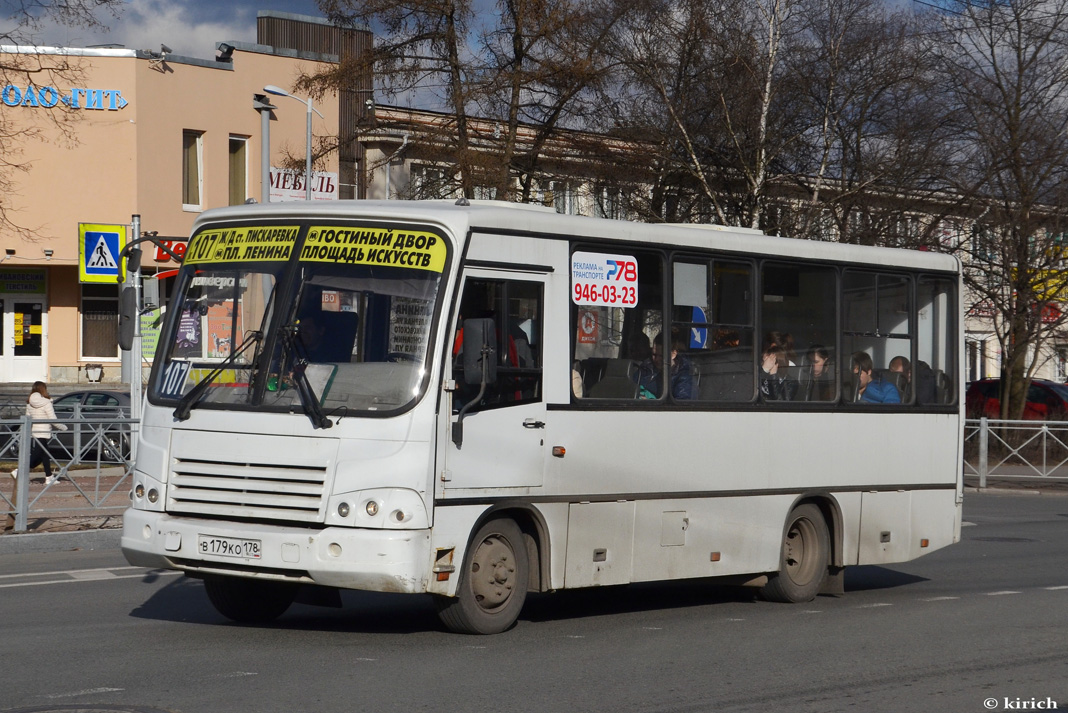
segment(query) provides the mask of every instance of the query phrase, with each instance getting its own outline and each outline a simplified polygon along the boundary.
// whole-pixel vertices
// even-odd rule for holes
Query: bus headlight
[[[327,517],[326,524],[347,527],[381,528],[394,529],[424,529],[429,527],[429,517],[427,507],[422,494],[415,490],[404,488],[373,488],[342,493],[332,496],[327,506]]]

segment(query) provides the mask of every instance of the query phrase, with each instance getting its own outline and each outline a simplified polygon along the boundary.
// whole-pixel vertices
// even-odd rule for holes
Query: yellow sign
[[[243,262],[283,262],[290,259],[299,229],[297,226],[269,226],[265,227],[244,227],[205,231],[198,233],[190,240],[184,258],[185,264]]]
[[[30,325],[29,332],[31,335],[36,334],[42,334],[42,325]]]
[[[444,270],[447,249],[444,239],[435,233],[394,229],[341,226],[314,226],[310,228],[300,255],[300,261],[339,264],[395,266],[439,272]]]
[[[219,373],[213,381],[213,385],[222,386],[248,386],[247,380],[238,382],[238,374],[237,370],[231,369],[226,369]],[[189,377],[193,383],[198,383],[214,370],[207,368],[190,369]]]

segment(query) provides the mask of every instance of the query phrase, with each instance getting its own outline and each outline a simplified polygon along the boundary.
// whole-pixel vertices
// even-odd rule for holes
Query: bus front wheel
[[[289,583],[232,577],[213,577],[204,578],[205,588],[210,601],[217,611],[224,616],[239,623],[254,624],[270,622],[282,615],[294,601],[297,593],[298,585]]]
[[[829,566],[830,540],[828,529],[820,509],[815,504],[807,503],[794,509],[789,515],[782,544],[779,572],[769,575],[768,583],[761,590],[762,597],[770,601],[792,603],[812,601],[820,591]]]
[[[526,597],[528,576],[527,554],[522,532],[513,520],[497,519],[485,523],[475,535],[465,556],[455,598],[438,598],[439,617],[446,627],[457,633],[480,634],[500,633],[511,627],[518,618]]]

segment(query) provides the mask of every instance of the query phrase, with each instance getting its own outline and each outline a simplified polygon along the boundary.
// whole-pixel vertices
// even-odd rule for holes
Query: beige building
[[[68,62],[79,70],[76,82],[53,86],[3,86],[0,107],[6,125],[40,131],[39,139],[20,139],[18,160],[30,168],[14,175],[15,191],[4,199],[7,215],[23,230],[0,229],[0,382],[78,383],[98,377],[111,383],[120,380],[120,354],[117,344],[117,282],[108,277],[104,283],[80,283],[79,249],[106,273],[116,258],[110,242],[99,250],[93,233],[82,237],[79,224],[127,225],[128,238],[133,215],[139,215],[141,231],[181,245],[202,210],[263,198],[261,153],[264,143],[260,113],[254,105],[255,94],[269,100],[269,150],[274,200],[304,199],[303,164],[308,110],[303,97],[265,96],[264,86],[273,85],[292,92],[297,76],[337,57],[234,42],[220,43],[216,58],[207,60],[129,49],[34,49],[44,63]],[[340,197],[338,155],[335,151],[316,161],[313,198],[327,200]],[[337,96],[315,100],[312,127],[315,138],[338,136],[339,113]],[[147,276],[176,265],[146,244],[143,264]],[[2,54],[29,54],[30,50],[4,46]],[[63,131],[50,119],[62,119]]]

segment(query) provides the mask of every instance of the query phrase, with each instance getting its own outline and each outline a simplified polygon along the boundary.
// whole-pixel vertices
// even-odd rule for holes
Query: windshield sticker
[[[431,232],[373,228],[326,226],[311,227],[300,255],[301,261],[339,264],[395,266],[442,272],[444,268],[447,248],[444,239]]]
[[[572,300],[575,305],[631,308],[636,306],[638,301],[638,273],[636,260],[633,256],[580,252],[572,254],[571,268],[572,290]]]
[[[299,230],[297,226],[252,227],[203,231],[194,236],[189,243],[184,260],[185,264],[243,262],[282,262],[288,260],[292,252]]]

